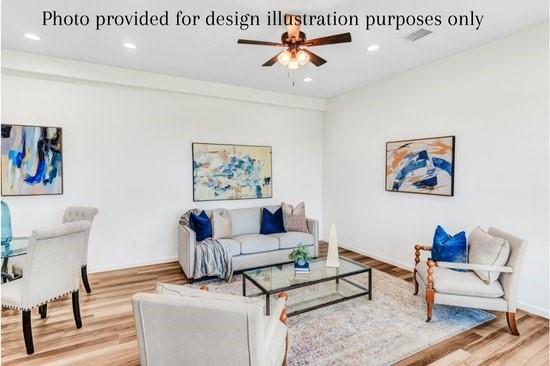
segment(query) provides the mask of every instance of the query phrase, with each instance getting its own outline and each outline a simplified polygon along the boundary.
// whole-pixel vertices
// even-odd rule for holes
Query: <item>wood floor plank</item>
[[[153,292],[157,281],[182,284],[187,281],[178,263],[171,262],[88,275],[93,291],[90,295],[81,290],[81,307],[83,327],[76,330],[69,296],[48,305],[48,318],[42,320],[36,311],[31,314],[36,353],[29,357],[25,352],[21,326],[21,314],[16,311],[3,309],[1,317],[1,363],[5,366],[21,366],[48,365],[62,366],[77,365],[87,366],[110,365],[138,366],[139,362],[135,328],[130,298],[137,292]],[[496,319],[430,347],[398,363],[397,365],[429,365],[433,366],[454,365],[534,365],[549,365],[548,320],[523,312],[518,312],[517,317],[522,336],[514,337],[508,333],[506,321],[502,313],[496,313]],[[410,282],[412,278],[411,272],[360,254],[340,248],[342,255]],[[326,256],[327,244],[321,242],[320,255]]]

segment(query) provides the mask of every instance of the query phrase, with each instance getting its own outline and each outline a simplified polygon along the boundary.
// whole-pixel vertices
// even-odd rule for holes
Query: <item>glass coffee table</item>
[[[258,268],[243,272],[242,289],[243,296],[247,296],[247,281],[251,283],[261,292],[256,292],[248,296],[265,296],[266,306],[266,315],[270,315],[271,295],[283,292],[289,292],[288,304],[289,308],[289,316],[295,315],[362,296],[368,296],[368,300],[372,300],[372,272],[370,267],[347,258],[340,257],[340,266],[336,268],[332,267],[326,267],[326,258],[317,258],[310,262],[310,274],[295,274],[293,262],[289,263]],[[368,272],[368,287],[363,286],[355,281],[353,276]]]

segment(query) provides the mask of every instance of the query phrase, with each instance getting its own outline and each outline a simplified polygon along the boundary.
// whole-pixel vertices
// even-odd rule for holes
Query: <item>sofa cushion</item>
[[[278,250],[279,248],[279,241],[277,238],[266,235],[258,234],[247,234],[233,237],[234,240],[240,242],[241,250],[241,254],[249,254],[269,251]]]
[[[218,239],[221,243],[229,245],[231,256],[241,255],[241,243],[233,239],[229,239],[225,238],[223,239]]]
[[[503,266],[507,263],[510,251],[510,246],[507,240],[493,236],[482,230],[482,229],[478,227],[471,232],[469,239],[470,248],[469,263],[476,264]],[[494,283],[499,277],[501,272],[492,272],[475,270],[475,272],[485,283]]]
[[[283,222],[283,216],[282,209],[280,206],[275,212],[271,212],[269,209],[265,208],[262,209],[262,219],[260,233],[266,235],[275,233],[279,233],[286,232]]]
[[[233,237],[232,232],[231,217],[226,209],[218,209],[212,211],[211,219],[212,225],[212,238],[215,239],[225,238],[229,238]]]
[[[231,217],[232,229],[232,235],[235,236],[247,234],[257,234],[260,232],[261,220],[261,208],[257,207],[247,208],[242,209],[228,210]]]
[[[294,207],[291,205],[283,202],[282,205],[284,226],[286,231],[292,231],[308,233],[307,221],[305,213],[305,203],[301,202]]]
[[[192,212],[190,214],[189,221],[191,229],[195,232],[197,241],[201,241],[208,238],[212,238],[212,227],[210,219],[206,212],[204,210],[198,215]]]
[[[286,249],[298,247],[299,244],[302,244],[306,246],[314,245],[314,240],[313,235],[308,233],[298,232],[288,232],[284,233],[269,234],[269,236],[277,238],[279,241],[279,249]]]
[[[434,234],[432,252],[431,256],[434,261],[466,263],[468,256],[468,247],[464,230],[453,236],[450,235],[438,224]],[[463,271],[465,270],[452,269],[456,271]]]
[[[449,294],[467,296],[479,297],[498,298],[503,296],[504,292],[501,285],[498,281],[488,284],[481,280],[473,271],[459,272],[444,268],[435,267],[433,276],[434,282],[434,291]],[[426,261],[422,261],[416,266],[417,274],[425,285],[427,282],[427,265]]]

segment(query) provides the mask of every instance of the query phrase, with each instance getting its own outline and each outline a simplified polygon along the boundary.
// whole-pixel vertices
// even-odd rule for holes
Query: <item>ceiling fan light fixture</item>
[[[288,69],[293,70],[294,70],[298,69],[300,65],[299,65],[298,61],[294,58],[293,60],[292,58],[288,64]]]
[[[299,65],[302,66],[308,63],[310,58],[310,57],[307,53],[302,50],[301,50],[297,53],[296,58],[296,59]]]
[[[292,56],[291,52],[290,52],[287,50],[283,52],[279,54],[279,55],[277,58],[278,62],[285,66],[287,66],[291,60]]]

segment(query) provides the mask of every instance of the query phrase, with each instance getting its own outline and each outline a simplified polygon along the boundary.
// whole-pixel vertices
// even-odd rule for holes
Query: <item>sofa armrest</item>
[[[457,269],[474,270],[486,271],[506,273],[513,273],[513,267],[501,266],[488,265],[476,264],[464,263],[446,262],[434,262],[437,267],[453,269]]]
[[[188,279],[192,279],[194,272],[194,260],[196,237],[195,233],[189,226],[178,224],[178,260],[182,269],[184,273]]]
[[[319,255],[319,221],[315,219],[308,218],[306,219],[307,223],[308,231],[314,238],[314,257],[318,257]]]

